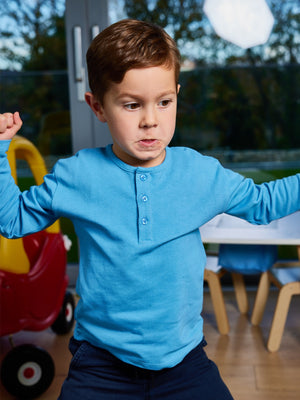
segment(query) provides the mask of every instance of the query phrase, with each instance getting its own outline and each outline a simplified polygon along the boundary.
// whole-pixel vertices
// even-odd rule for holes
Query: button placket
[[[138,216],[139,238],[140,241],[148,240],[152,240],[152,222],[151,203],[150,199],[151,199],[150,189],[151,185],[151,178],[150,174],[142,173],[137,173],[136,178],[136,185],[137,193],[136,191],[137,198]]]

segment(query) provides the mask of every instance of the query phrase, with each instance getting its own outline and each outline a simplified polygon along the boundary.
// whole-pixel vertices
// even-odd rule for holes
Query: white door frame
[[[100,31],[108,26],[108,0],[66,0],[66,29],[69,87],[70,102],[71,124],[72,148],[74,153],[83,148],[92,147],[101,147],[113,142],[109,132],[107,125],[99,122],[84,100],[84,93],[89,89],[87,79],[87,74],[85,56],[90,43],[93,37]]]

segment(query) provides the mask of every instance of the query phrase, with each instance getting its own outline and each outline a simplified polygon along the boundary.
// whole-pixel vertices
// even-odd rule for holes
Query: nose
[[[157,111],[155,107],[153,106],[149,106],[143,109],[142,117],[140,123],[140,127],[143,128],[149,128],[156,127],[158,124]]]

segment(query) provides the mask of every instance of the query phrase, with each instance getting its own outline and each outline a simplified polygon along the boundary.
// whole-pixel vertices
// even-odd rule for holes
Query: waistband
[[[177,367],[193,358],[193,357],[207,345],[205,338],[192,350],[190,351],[180,363],[175,366],[171,368],[167,368],[159,370],[155,370],[145,369],[125,362],[119,359],[112,354],[108,351],[102,348],[96,347],[85,341],[79,341],[73,337],[70,340],[69,348],[74,357],[75,354],[83,344],[91,349],[95,357],[103,359],[110,362],[113,367],[116,368],[129,378],[137,380],[151,380],[156,378]]]

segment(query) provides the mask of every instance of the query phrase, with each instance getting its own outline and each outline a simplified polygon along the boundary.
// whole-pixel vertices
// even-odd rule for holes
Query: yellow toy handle
[[[47,173],[47,169],[43,158],[35,146],[28,140],[17,135],[12,140],[7,155],[11,170],[12,175],[17,185],[17,166],[16,159],[24,159],[28,164],[35,180],[38,185],[43,182],[43,178]],[[23,239],[7,239],[1,236],[0,237],[0,270],[16,273],[28,273],[30,269],[30,265],[29,260],[23,246]],[[49,233],[60,233],[60,225],[58,220],[45,230]]]

